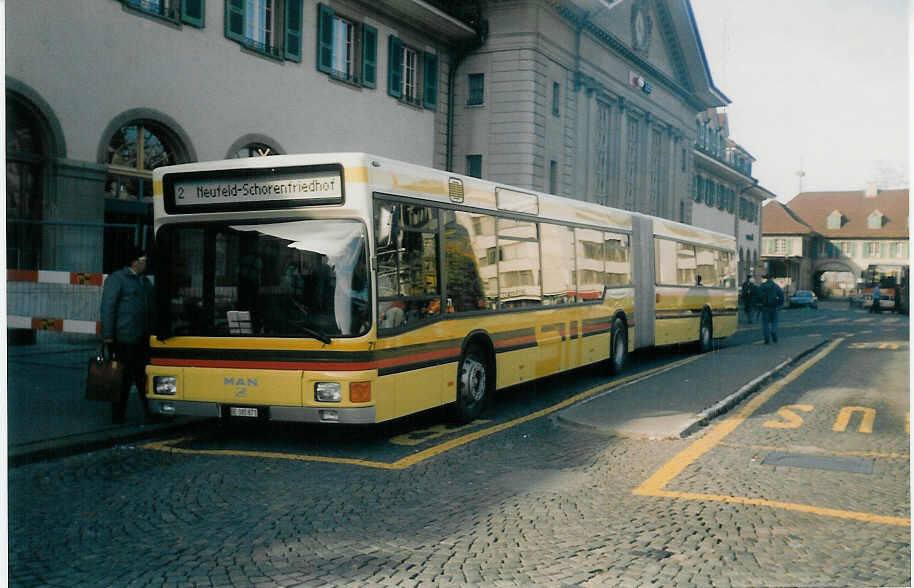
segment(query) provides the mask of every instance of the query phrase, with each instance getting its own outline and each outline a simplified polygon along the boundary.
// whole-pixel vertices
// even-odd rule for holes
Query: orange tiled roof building
[[[809,289],[824,297],[851,295],[867,278],[867,272],[874,269],[899,276],[909,268],[909,232],[908,227],[909,189],[878,190],[869,188],[863,191],[806,192],[799,194],[786,204],[771,200],[762,207],[762,261],[779,282],[791,292],[800,289]]]

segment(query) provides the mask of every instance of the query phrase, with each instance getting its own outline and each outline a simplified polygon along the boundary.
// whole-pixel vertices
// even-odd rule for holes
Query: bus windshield
[[[162,229],[157,252],[158,281],[159,313],[167,313],[156,322],[168,331],[157,335],[232,336],[241,335],[311,337],[327,342],[331,336],[358,336],[368,331],[371,321],[367,242],[364,224],[354,220],[300,220],[287,222],[244,224],[173,225]]]

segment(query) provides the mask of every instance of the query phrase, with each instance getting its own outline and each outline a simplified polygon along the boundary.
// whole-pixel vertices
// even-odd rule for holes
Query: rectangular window
[[[576,302],[575,267],[575,252],[574,233],[571,228],[565,226],[542,223],[540,227],[542,246],[542,260],[545,270],[543,276],[543,305],[569,304]]]
[[[871,241],[866,243],[867,257],[880,257],[880,242],[875,241]]]
[[[558,116],[560,113],[560,84],[557,82],[553,82],[552,105],[552,111],[553,115]]]
[[[238,42],[245,48],[279,59],[287,59],[300,62],[301,54],[301,27],[302,23],[301,4],[298,0],[226,0],[225,36]]]
[[[627,210],[633,210],[636,202],[637,183],[639,170],[639,158],[638,156],[640,144],[639,131],[639,120],[633,117],[628,117],[627,130],[627,136],[625,182],[625,191],[624,208]]]
[[[549,176],[549,185],[548,189],[549,193],[554,194],[558,194],[558,173],[557,162],[553,160],[550,161]]]
[[[478,178],[482,178],[482,155],[477,154],[466,155],[466,175]]]
[[[603,251],[605,263],[605,271],[604,286],[611,287],[631,285],[633,281],[630,241],[629,235],[620,233],[603,233]]]
[[[372,88],[376,86],[377,68],[377,32],[375,28],[340,15],[324,4],[318,4],[318,40],[317,63],[318,70],[340,80]],[[295,0],[292,4],[299,5],[299,1]]]
[[[497,218],[497,222],[499,307],[507,309],[542,305],[542,290],[540,282],[540,252],[538,228],[535,223],[510,219]]]
[[[598,114],[595,151],[596,160],[595,171],[595,192],[598,204],[609,205],[610,179],[610,107],[598,101]]]
[[[788,250],[787,239],[782,238],[778,238],[773,240],[773,248],[772,253],[783,256],[787,254]]]
[[[336,17],[333,20],[332,37],[333,42],[332,53],[332,73],[338,77],[347,80],[353,80],[353,64],[355,27],[352,23],[342,18]]]
[[[402,95],[402,99],[411,103],[418,103],[418,55],[416,51],[408,47],[403,47],[402,72],[402,78],[403,82]]]
[[[135,10],[176,23],[183,23],[199,28],[204,28],[205,0],[120,0],[124,5]]]
[[[444,211],[445,271],[447,292],[446,296],[448,311],[460,313],[484,310],[488,308],[494,308],[497,297],[497,291],[486,291],[487,278],[494,275],[494,270],[487,269],[488,257],[483,257],[484,263],[478,263],[477,255],[474,249],[475,240],[470,236],[474,234],[479,235],[484,224],[494,224],[494,218],[474,213]]]
[[[399,329],[439,317],[442,313],[442,305],[439,256],[439,227],[438,210],[430,207],[377,200],[374,205],[377,250],[378,292],[379,309],[378,318],[380,330]]]
[[[697,273],[695,247],[691,245],[674,241],[667,239],[655,238],[654,242],[655,252],[655,268],[656,276],[655,280],[657,285],[671,285],[694,286]]]
[[[420,51],[406,45],[398,38],[391,35],[389,39],[388,70],[388,93],[402,101],[413,105],[433,109],[437,109],[438,55]]]
[[[468,74],[468,86],[467,105],[480,105],[484,104],[484,83],[485,77],[483,73]]]

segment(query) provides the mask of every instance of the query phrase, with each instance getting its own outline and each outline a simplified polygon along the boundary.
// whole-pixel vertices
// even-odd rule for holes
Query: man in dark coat
[[[130,388],[132,384],[136,386],[144,416],[151,419],[146,399],[145,380],[145,370],[153,304],[151,283],[144,275],[147,265],[147,254],[139,247],[129,247],[126,267],[108,275],[104,283],[101,307],[101,325],[104,341],[109,350],[113,350],[115,360],[124,364],[126,374],[119,400],[112,403],[112,422],[117,424],[124,423]]]
[[[764,275],[765,282],[759,288],[760,310],[763,334],[764,338],[764,343],[768,344],[772,341],[777,344],[778,340],[776,331],[778,322],[778,312],[780,307],[783,306],[785,300],[783,291],[778,284],[773,281],[771,275]]]

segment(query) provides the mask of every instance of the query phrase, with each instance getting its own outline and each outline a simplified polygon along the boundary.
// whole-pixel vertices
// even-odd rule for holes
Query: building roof
[[[909,190],[904,189],[874,191],[875,195],[867,197],[864,191],[813,192],[800,193],[787,204],[791,212],[816,232],[827,238],[849,238],[868,239],[891,238],[908,238]],[[827,219],[836,210],[842,215],[841,228],[828,229]],[[879,211],[883,216],[881,228],[869,228],[868,219],[874,211]],[[768,227],[763,224],[764,232],[768,233]]]
[[[814,232],[810,226],[805,223],[799,218],[785,205],[775,200],[771,200],[762,207],[761,224],[763,234],[782,235],[788,235],[808,234]]]

